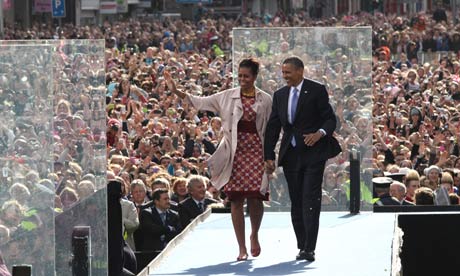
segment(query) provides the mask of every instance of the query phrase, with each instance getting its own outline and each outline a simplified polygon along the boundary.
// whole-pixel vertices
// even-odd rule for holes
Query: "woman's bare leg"
[[[258,237],[258,234],[263,216],[264,211],[263,204],[262,200],[255,198],[249,198],[248,200],[249,212],[252,230],[250,238],[251,244],[251,255],[255,257],[259,255],[261,250]]]
[[[239,199],[231,201],[231,211],[232,221],[237,240],[239,248],[239,255],[237,260],[245,260],[248,256],[246,247],[245,242],[245,230],[244,211],[243,207],[244,199]]]

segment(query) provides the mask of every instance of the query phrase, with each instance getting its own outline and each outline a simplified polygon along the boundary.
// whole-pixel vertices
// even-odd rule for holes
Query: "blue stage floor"
[[[355,216],[351,216],[343,212],[321,212],[320,229],[316,253],[316,261],[311,263],[304,261],[296,261],[295,257],[298,252],[289,213],[265,213],[260,233],[260,241],[262,249],[261,255],[256,258],[250,257],[246,262],[236,262],[238,249],[231,222],[230,214],[213,214],[186,236],[183,241],[158,263],[149,270],[150,275],[280,275],[345,276],[389,276],[391,271],[391,248],[394,226],[395,214],[387,213],[364,213]],[[248,251],[250,250],[249,239],[250,227],[249,218],[246,218],[247,240]]]

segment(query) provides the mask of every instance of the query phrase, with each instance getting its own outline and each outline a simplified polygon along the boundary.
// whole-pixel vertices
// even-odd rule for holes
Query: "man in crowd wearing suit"
[[[170,205],[169,190],[161,188],[155,190],[152,195],[154,205],[149,208],[143,209],[140,214],[140,223],[139,230],[135,234],[136,249],[140,251],[155,251],[164,249],[167,243],[175,237],[182,229],[177,212],[170,210]]]
[[[341,149],[333,134],[336,127],[336,117],[329,102],[328,94],[324,85],[303,77],[304,65],[298,57],[289,57],[282,63],[282,73],[287,85],[275,92],[273,96],[272,111],[267,125],[264,146],[265,167],[267,173],[271,174],[275,169],[275,148],[282,128],[284,132],[278,156],[278,165],[282,166],[288,185],[291,202],[291,217],[297,241],[299,252],[295,259],[314,261],[319,222],[322,193],[322,181],[326,161],[340,153]]]
[[[401,205],[400,201],[394,197],[390,195],[390,186],[393,182],[393,179],[389,177],[376,177],[372,179],[372,181],[374,186],[374,190],[377,195],[378,199],[377,200],[374,204],[374,206]]]
[[[206,192],[205,180],[202,176],[196,175],[192,175],[188,180],[187,186],[190,196],[190,197],[180,202],[179,207],[179,215],[181,223],[184,228],[194,219],[199,215],[205,211],[208,205],[218,202],[217,201],[209,198],[205,198]]]
[[[391,185],[390,183],[390,195],[398,200],[401,204],[402,205],[413,205],[415,204],[405,199],[407,190],[405,185],[402,183],[398,181],[393,181]]]

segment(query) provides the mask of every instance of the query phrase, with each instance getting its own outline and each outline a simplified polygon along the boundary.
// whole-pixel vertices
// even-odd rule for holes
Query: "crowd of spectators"
[[[430,189],[432,194],[438,195],[435,203],[444,205],[455,204],[458,200],[449,201],[440,195],[448,193],[454,199],[460,184],[460,160],[459,156],[460,120],[459,108],[460,100],[459,82],[460,58],[459,52],[460,24],[454,24],[451,14],[439,8],[433,15],[421,13],[410,17],[396,16],[390,19],[382,15],[377,15],[374,22],[373,39],[374,60],[372,73],[374,102],[373,111],[374,128],[373,149],[373,157],[376,176],[385,175],[406,175],[401,181],[405,181],[406,187],[410,188],[409,183]],[[406,199],[415,202],[414,190]],[[446,187],[442,193],[440,187]]]
[[[460,135],[459,91],[460,71],[460,24],[455,25],[451,14],[440,9],[435,14],[425,13],[403,16],[361,14],[313,20],[301,13],[286,15],[280,12],[272,16],[240,16],[236,18],[205,16],[195,22],[178,19],[107,21],[100,26],[81,26],[65,25],[54,30],[48,25],[35,25],[27,30],[7,25],[5,39],[105,39],[105,61],[102,70],[93,72],[95,61],[90,55],[76,55],[60,60],[63,80],[57,87],[58,93],[52,97],[56,105],[52,142],[43,149],[54,147],[54,172],[47,172],[38,165],[32,168],[20,157],[40,147],[48,129],[27,116],[29,106],[23,102],[32,90],[45,85],[46,79],[36,77],[40,69],[37,65],[28,71],[18,72],[12,69],[1,68],[2,108],[16,106],[13,115],[29,119],[12,126],[1,126],[2,152],[18,156],[14,160],[23,170],[3,168],[2,181],[10,184],[2,199],[0,222],[0,246],[5,245],[18,226],[25,227],[29,199],[38,194],[44,197],[53,195],[57,213],[70,208],[99,189],[98,176],[105,172],[105,164],[98,164],[101,148],[94,145],[107,144],[102,150],[107,159],[107,178],[120,180],[124,186],[124,198],[133,202],[138,213],[148,204],[158,181],[170,192],[173,211],[176,203],[189,199],[188,178],[199,175],[209,178],[206,160],[215,150],[222,136],[220,114],[198,112],[169,91],[162,75],[166,69],[175,80],[179,89],[195,95],[207,96],[231,87],[233,63],[237,58],[231,55],[232,42],[248,50],[248,54],[262,57],[269,53],[277,53],[262,63],[258,85],[270,94],[283,85],[279,65],[285,55],[293,53],[305,58],[307,77],[326,83],[339,123],[336,135],[344,151],[328,164],[324,176],[323,205],[345,206],[349,198],[349,167],[348,154],[355,149],[361,151],[363,175],[370,176],[361,186],[364,204],[373,204],[370,179],[376,176],[404,174],[404,199],[415,203],[416,195],[442,194],[438,187],[446,186],[448,200],[432,202],[458,204],[460,177],[459,139]],[[236,27],[277,27],[366,26],[372,26],[372,41],[344,40],[340,32],[321,35],[320,42],[310,39],[302,44],[296,36],[283,32],[273,41],[263,40],[261,36],[244,46],[245,40],[232,41],[232,29]],[[287,190],[280,170],[272,185],[270,206],[289,206]],[[225,195],[206,181],[206,196],[226,206]],[[104,97],[97,97],[100,87],[92,87],[92,80],[103,78],[107,110],[100,110]],[[132,234],[136,223],[126,224],[128,242],[134,248]],[[302,47],[325,47],[317,54],[304,54]],[[7,73],[17,73],[16,83],[7,79]],[[401,199],[398,183],[391,195]],[[103,122],[107,121],[106,140],[101,134]],[[8,91],[16,93],[14,101],[6,95]],[[30,56],[26,54],[21,61],[26,62]]]

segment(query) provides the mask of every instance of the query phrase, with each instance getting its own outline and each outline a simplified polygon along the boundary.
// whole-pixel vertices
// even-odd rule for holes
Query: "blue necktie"
[[[291,124],[293,124],[294,123],[297,106],[298,100],[298,90],[295,86],[292,90],[291,105]],[[296,145],[295,137],[293,136],[291,141],[291,145],[295,147]]]
[[[202,202],[199,202],[198,205],[198,209],[199,207],[201,214],[204,210],[204,208],[202,207],[204,207]]]
[[[164,212],[163,211],[160,215],[161,219],[163,223],[163,225],[166,225],[166,213]]]

